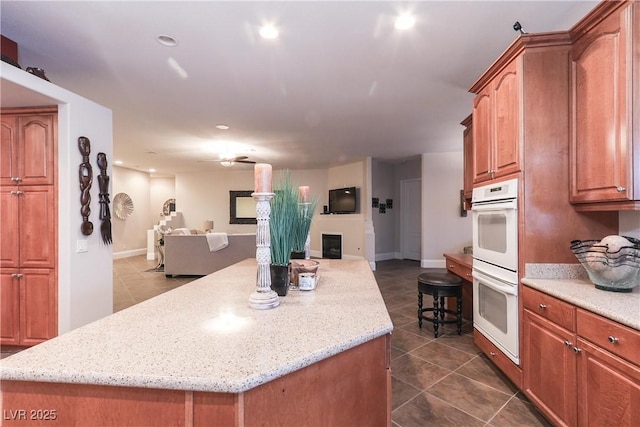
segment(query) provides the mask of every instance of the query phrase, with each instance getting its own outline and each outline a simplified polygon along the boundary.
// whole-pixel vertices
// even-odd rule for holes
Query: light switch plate
[[[77,253],[81,253],[88,252],[88,244],[87,240],[77,240],[77,247],[76,251]]]

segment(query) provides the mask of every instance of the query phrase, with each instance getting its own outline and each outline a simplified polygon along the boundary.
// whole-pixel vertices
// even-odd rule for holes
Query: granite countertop
[[[581,265],[565,264],[527,264],[525,273],[526,277],[521,280],[523,284],[573,304],[587,310],[640,331],[640,286],[635,286],[631,292],[624,293],[607,291],[596,289],[594,284],[590,281]]]
[[[366,260],[320,260],[319,282],[315,291],[290,291],[286,297],[280,298],[280,306],[270,310],[254,310],[249,307],[248,300],[255,287],[257,265],[255,259],[249,259],[21,352],[0,361],[0,378],[7,380],[39,381],[235,393],[242,392],[391,332],[393,327],[373,274]]]

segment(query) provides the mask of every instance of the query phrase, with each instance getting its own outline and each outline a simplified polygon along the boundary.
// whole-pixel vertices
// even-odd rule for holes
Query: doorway
[[[401,238],[402,258],[412,260],[421,261],[421,255],[421,179],[410,179],[400,181],[401,189]]]

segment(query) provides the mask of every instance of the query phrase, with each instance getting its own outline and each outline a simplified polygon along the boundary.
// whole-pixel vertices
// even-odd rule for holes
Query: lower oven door
[[[473,313],[474,327],[509,357],[515,364],[519,365],[519,341],[518,318],[518,284],[508,283],[473,269]]]

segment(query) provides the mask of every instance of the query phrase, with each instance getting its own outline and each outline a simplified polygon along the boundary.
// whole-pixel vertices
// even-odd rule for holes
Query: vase
[[[289,265],[278,265],[270,264],[271,285],[271,289],[275,291],[279,296],[286,296],[288,291],[289,285]]]

